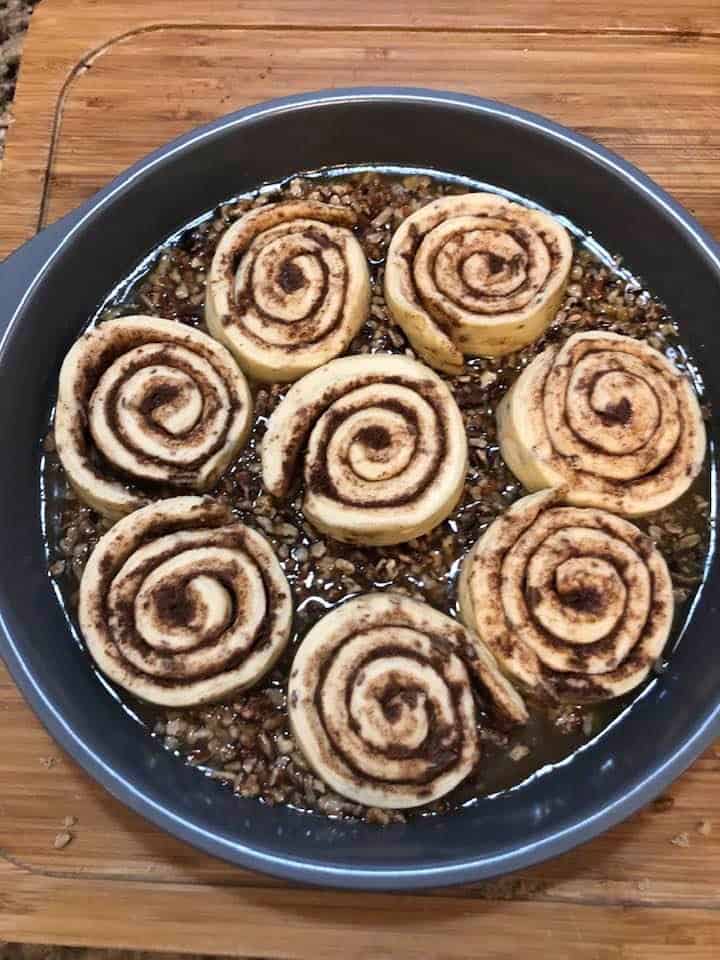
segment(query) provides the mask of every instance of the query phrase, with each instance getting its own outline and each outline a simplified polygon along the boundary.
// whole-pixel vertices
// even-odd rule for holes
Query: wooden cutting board
[[[342,85],[382,83],[415,84],[472,92],[509,101],[580,129],[639,164],[687,205],[708,228],[720,234],[720,11],[718,2],[651,0],[562,0],[558,2],[472,3],[461,0],[366,0],[362,5],[333,0],[248,1],[44,0],[35,12],[25,51],[0,191],[0,256],[8,253],[37,230],[84,200],[128,164],[182,131],[246,104],[290,92]],[[601,959],[717,958],[720,954],[720,749],[709,750],[663,798],[605,836],[550,863],[495,882],[416,895],[358,895],[293,887],[216,862],[158,831],[99,789],[53,744],[0,667],[0,939],[292,958],[513,958],[531,955]],[[67,816],[75,819],[72,843],[58,851],[53,843]],[[713,829],[708,836],[697,828],[703,820]]]

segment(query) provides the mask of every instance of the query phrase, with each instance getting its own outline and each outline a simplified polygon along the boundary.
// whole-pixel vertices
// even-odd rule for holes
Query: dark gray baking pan
[[[378,88],[328,91],[273,101],[238,112],[179,139],[136,164],[78,210],[32,240],[0,266],[0,421],[2,505],[0,509],[0,653],[29,703],[57,741],[111,793],[170,833],[229,861],[291,879],[348,888],[405,889],[477,880],[526,866],[580,844],[629,815],[679,775],[720,730],[720,660],[717,643],[720,573],[713,541],[706,580],[666,673],[651,683],[622,716],[572,759],[512,790],[445,817],[423,818],[386,828],[329,820],[236,797],[175,759],[119,708],[70,636],[46,571],[41,532],[38,476],[40,444],[62,357],[105,295],[150,249],[199,213],[258,184],[329,165],[366,162],[431,167],[492,183],[530,198],[590,231],[608,250],[619,251],[679,320],[684,340],[700,362],[710,403],[720,409],[720,250],[683,209],[639,171],[592,142],[539,117],[491,101],[434,91]]]

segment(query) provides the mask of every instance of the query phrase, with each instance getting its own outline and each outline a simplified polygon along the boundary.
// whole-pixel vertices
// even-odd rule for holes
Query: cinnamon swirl
[[[468,775],[481,758],[475,695],[507,725],[527,721],[526,705],[500,672],[492,655],[476,637],[454,621],[425,604],[402,595],[377,593],[360,596],[329,613],[308,632],[294,659],[289,680],[289,715],[294,734],[313,770],[338,793],[357,802],[379,807],[408,808],[430,802],[448,793]]]
[[[545,490],[517,501],[489,527],[463,562],[459,588],[459,605],[464,624],[475,630],[496,656],[505,672],[531,692],[556,700],[577,703],[614,698],[631,690],[643,681],[664,649],[672,624],[674,603],[672,585],[666,564],[650,538],[628,521],[600,509],[568,507],[563,491]]]
[[[262,449],[263,480],[269,492],[279,498],[288,494],[301,451],[306,443],[304,511],[316,528],[344,542],[376,545],[401,543],[431,530],[453,510],[461,494],[467,466],[467,443],[462,416],[446,384],[431,370],[408,357],[378,354],[340,358],[309,374],[291,388],[271,416]]]
[[[287,580],[270,545],[260,534],[235,520],[228,508],[209,498],[177,497],[144,507],[119,521],[101,539],[87,562],[80,585],[79,623],[89,651],[103,674],[139,698],[163,706],[182,707],[212,701],[255,684],[273,665],[287,644],[292,620],[292,600]]]
[[[344,352],[368,316],[370,292],[368,265],[361,247],[350,230],[356,218],[350,209],[309,200],[266,205],[246,213],[220,238],[207,281],[206,321],[211,333],[227,345],[248,375],[263,381],[291,381]]]
[[[462,370],[464,355],[500,356],[518,349],[538,338],[553,319],[562,297],[572,263],[572,245],[566,230],[549,215],[509,201],[494,194],[479,193],[438,198],[410,215],[397,229],[388,251],[385,274],[385,299],[394,319],[404,330],[417,353],[432,366],[451,374]]]
[[[660,510],[682,495],[700,471],[705,456],[706,434],[698,400],[688,380],[661,354],[643,341],[600,331],[591,331],[572,335],[561,348],[549,347],[525,369],[497,409],[499,441],[505,461],[528,490],[567,485],[566,499],[571,504],[597,506],[632,517]]]
[[[61,368],[55,426],[56,448],[69,479],[82,501],[112,519],[124,515],[147,502],[146,493],[160,484],[201,491],[209,489],[244,445],[251,425],[252,403],[246,380],[227,350],[207,335],[175,322],[152,317],[131,316],[106,322],[84,334],[70,349]]]

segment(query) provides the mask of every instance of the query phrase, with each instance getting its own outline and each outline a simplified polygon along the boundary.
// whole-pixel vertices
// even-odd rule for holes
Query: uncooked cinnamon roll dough
[[[561,224],[547,214],[513,203],[495,194],[479,193],[438,198],[409,216],[397,229],[388,251],[385,275],[385,300],[395,320],[402,327],[420,357],[435,368],[450,373],[461,372],[465,355],[500,356],[521,348],[538,338],[556,315],[572,263],[573,249],[568,233]]]
[[[432,370],[407,357],[377,354],[336,359],[295,384],[271,415],[262,450],[263,480],[268,491],[277,497],[286,497],[292,485],[300,455],[305,450],[303,510],[316,528],[344,542],[378,545],[401,543],[431,530],[453,510],[461,494],[467,467],[467,442],[462,416],[447,385]]]
[[[292,383],[255,383],[251,433],[211,488],[215,502],[162,519],[168,504],[157,504],[159,526],[145,526],[143,511],[124,519],[95,552],[112,519],[135,506],[193,488],[203,464],[168,463],[164,481],[132,476],[111,465],[90,432],[89,405],[74,408],[86,468],[113,482],[120,509],[102,516],[77,497],[56,446],[69,466],[62,421],[43,438],[40,461],[49,581],[70,620],[77,623],[79,593],[89,644],[106,674],[147,700],[143,705],[116,684],[112,695],[147,722],[151,752],[162,746],[242,798],[237,815],[252,817],[252,799],[324,816],[357,819],[375,825],[448,814],[474,803],[503,806],[503,793],[580,750],[603,753],[603,739],[590,743],[638,694],[659,700],[668,677],[646,673],[666,634],[661,604],[668,585],[650,542],[616,515],[590,524],[603,511],[557,501],[547,487],[568,479],[566,497],[594,490],[585,478],[624,436],[637,446],[612,460],[636,466],[639,452],[660,449],[649,431],[657,371],[635,372],[602,340],[603,365],[574,393],[571,367],[559,411],[583,443],[578,474],[570,472],[574,454],[542,461],[543,507],[532,517],[511,510],[482,540],[484,560],[466,561],[460,583],[463,613],[484,638],[474,667],[460,641],[456,586],[466,556],[495,520],[525,493],[498,448],[497,405],[539,353],[552,343],[553,368],[565,341],[594,322],[651,344],[668,357],[688,354],[680,315],[680,336],[663,303],[608,256],[601,259],[576,227],[571,284],[549,336],[501,358],[471,360],[458,377],[440,377],[423,364],[392,317],[382,289],[386,255],[395,232],[409,216],[458,191],[457,182],[412,171],[398,177],[367,168],[352,175],[300,176],[277,186],[271,197],[282,205],[321,201],[334,208],[332,229],[353,232],[371,272],[371,313],[340,358]],[[157,248],[144,273],[118,278],[120,292],[99,313],[103,361],[122,364],[125,350],[110,337],[116,313],[158,312],[179,322],[160,321],[149,339],[157,344],[165,327],[187,348],[202,325],[209,271],[223,233],[270,197],[270,187],[206,211]],[[355,598],[389,592],[433,607],[432,623],[407,617],[395,625],[387,609],[359,631],[383,643],[390,631],[415,638],[393,652],[372,646],[367,677],[341,672],[344,645],[328,655],[315,706],[334,717],[332,697],[346,679],[350,699],[340,709],[360,743],[347,743],[342,725],[327,724],[344,754],[328,754],[338,780],[327,782],[295,719],[287,695],[310,670],[290,678],[293,656],[331,610],[355,610]],[[674,642],[685,630],[711,557],[713,471],[709,459],[684,495],[649,518],[647,528],[672,574],[676,626],[660,657],[675,661]],[[180,442],[202,398],[209,437],[224,406],[209,380],[166,360],[148,363],[130,396],[136,412],[119,405],[125,437],[152,423]],[[354,786],[379,788],[370,743],[390,762],[408,761],[390,787],[411,807],[379,806],[384,791],[368,794],[369,806],[352,799],[351,745],[365,771]],[[255,632],[262,604],[273,611],[275,556],[293,590],[293,625],[282,655],[268,668],[284,641],[289,603],[280,602],[277,622]],[[530,721],[513,727],[487,690],[499,668],[525,699]],[[447,788],[472,756],[471,742],[460,737],[467,677],[472,692],[478,759],[470,774],[440,800],[413,806]],[[465,268],[470,278],[503,265],[471,245]],[[534,408],[512,393],[512,424],[524,430]],[[212,356],[220,355],[244,385],[244,376],[228,348],[211,339]],[[497,666],[482,681],[477,670],[485,648],[492,647]],[[81,382],[88,398],[101,386],[102,363]],[[277,282],[293,288],[301,258],[290,260]],[[570,510],[559,530],[538,531],[539,523]],[[321,267],[314,254],[301,263],[304,276]],[[625,497],[634,482],[604,479]],[[164,460],[152,452],[140,466],[156,469]],[[396,656],[403,663],[402,683],[393,686]],[[593,703],[640,683],[627,695]],[[663,398],[660,412],[678,420]],[[434,721],[453,716],[452,730]],[[152,383],[161,366],[168,377]],[[146,342],[128,341],[127,353]]]
[[[236,521],[228,508],[209,498],[178,497],[142,508],[116,523],[101,539],[86,564],[80,587],[79,622],[88,649],[103,674],[142,700],[170,707],[184,707],[213,701],[256,684],[274,664],[287,644],[292,620],[292,600],[287,580],[269,543],[261,534]]]
[[[481,636],[508,675],[533,693],[561,701],[579,703],[618,697],[636,687],[645,679],[666,645],[673,619],[673,591],[667,565],[651,539],[631,523],[600,509],[568,507],[566,494],[551,489],[520,499],[491,524],[464,561],[458,590],[462,621]]]
[[[155,317],[131,316],[106,322],[82,335],[69,351],[61,368],[55,424],[56,448],[67,475],[81,499],[102,514],[115,519],[146,503],[160,485],[202,491],[211,488],[245,443],[252,421],[252,402],[247,382],[227,350],[210,337],[184,325]]]
[[[499,439],[504,460],[529,491],[565,484],[568,503],[597,506],[632,517],[660,510],[682,495],[700,472],[706,451],[706,433],[698,400],[688,380],[663,355],[642,341],[601,330],[572,335],[560,348],[550,346],[526,368],[499,405],[497,413]]]
[[[288,692],[290,721],[295,736],[313,770],[338,793],[363,804],[401,809],[428,803],[448,793],[476,767],[482,756],[474,689],[505,726],[526,722],[527,712],[521,697],[499,671],[493,656],[476,637],[453,620],[425,604],[399,594],[375,593],[355,598],[321,619],[304,638],[291,667]]]
[[[263,381],[291,381],[343,353],[367,317],[370,294],[368,265],[362,249],[350,230],[357,220],[350,209],[312,201],[269,204],[248,212],[227,230],[218,244],[208,276],[206,298],[206,321],[211,333],[227,345],[248,375]]]

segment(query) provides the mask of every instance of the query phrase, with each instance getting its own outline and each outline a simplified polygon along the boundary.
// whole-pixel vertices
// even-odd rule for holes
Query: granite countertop
[[[4,144],[7,130],[12,122],[11,104],[14,96],[16,80],[24,35],[27,29],[32,11],[38,0],[1,0],[0,5],[0,163],[4,152]]]

